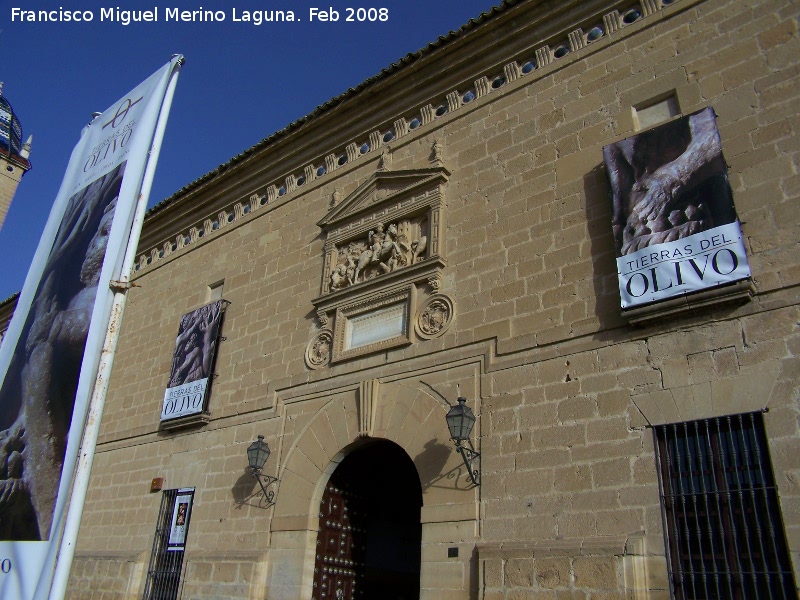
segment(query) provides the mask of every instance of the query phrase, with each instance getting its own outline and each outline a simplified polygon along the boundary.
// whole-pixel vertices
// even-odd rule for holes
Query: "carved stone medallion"
[[[309,368],[316,369],[326,366],[330,363],[332,349],[333,333],[330,329],[322,329],[308,344],[305,354],[306,363]]]
[[[454,305],[452,299],[448,296],[444,294],[436,294],[429,297],[419,310],[415,323],[415,330],[418,336],[425,339],[431,339],[440,336],[445,332],[452,322],[454,315]]]

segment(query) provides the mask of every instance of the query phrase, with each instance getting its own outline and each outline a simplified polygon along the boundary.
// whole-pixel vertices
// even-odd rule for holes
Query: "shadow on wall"
[[[600,331],[625,325],[620,312],[620,300],[617,279],[616,257],[612,226],[612,206],[611,193],[605,166],[601,163],[583,177],[586,215],[592,265],[592,276],[595,300],[594,311],[600,322]]]
[[[262,492],[250,470],[246,468],[243,474],[237,480],[231,490],[237,509],[241,509],[244,505],[255,506],[265,508],[268,506]]]
[[[445,472],[443,470],[447,462],[455,452],[454,448],[446,444],[443,444],[433,439],[426,443],[424,449],[413,460],[419,475],[422,489],[426,490],[434,486],[451,489],[458,486],[458,480],[465,468],[461,464]],[[473,486],[471,482],[467,477],[462,487],[466,489]]]

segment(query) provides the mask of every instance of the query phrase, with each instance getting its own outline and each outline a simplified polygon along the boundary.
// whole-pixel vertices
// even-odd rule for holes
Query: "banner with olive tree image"
[[[161,421],[202,413],[206,410],[206,400],[216,354],[222,316],[228,303],[223,299],[199,308],[182,316],[176,341],[168,386],[165,392],[161,415]]]
[[[613,230],[617,256],[618,277],[622,308],[626,309],[735,282],[750,277],[750,271],[740,226],[735,210],[713,109],[708,108],[604,147],[604,161],[609,176],[613,198]]]

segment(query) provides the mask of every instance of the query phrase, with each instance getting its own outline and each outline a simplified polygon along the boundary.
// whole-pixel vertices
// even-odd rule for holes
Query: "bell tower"
[[[21,124],[14,112],[10,103],[2,94],[2,85],[0,81],[0,230],[21,178],[32,167],[28,159],[32,141],[32,135],[23,145]]]

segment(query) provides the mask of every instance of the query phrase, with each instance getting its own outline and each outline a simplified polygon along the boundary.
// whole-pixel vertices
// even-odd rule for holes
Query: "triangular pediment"
[[[401,201],[403,198],[434,189],[448,180],[449,172],[443,167],[434,167],[430,168],[410,170],[378,171],[365,182],[328,212],[326,216],[316,224],[324,230],[341,223],[356,218],[366,212],[373,210],[379,206]]]

